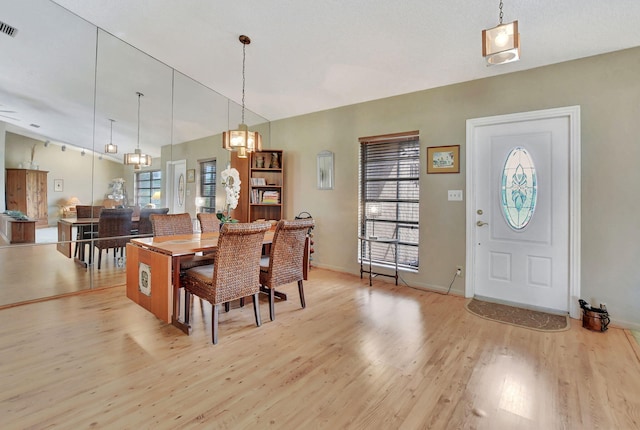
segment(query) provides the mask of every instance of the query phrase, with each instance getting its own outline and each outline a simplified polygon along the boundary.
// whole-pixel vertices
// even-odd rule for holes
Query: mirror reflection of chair
[[[275,288],[279,286],[297,281],[301,305],[302,309],[306,307],[303,288],[304,270],[304,260],[305,244],[309,230],[314,227],[314,219],[309,218],[293,220],[280,220],[277,224],[269,255],[261,257],[260,278],[261,290],[269,294],[270,317],[273,321],[275,317]]]
[[[186,213],[176,214],[158,214],[152,213],[150,216],[151,225],[152,225],[153,236],[165,236],[193,234],[193,223],[190,214]],[[193,267],[211,264],[213,263],[213,257],[206,255],[194,255],[190,257],[185,256],[180,259],[180,271],[183,272]]]
[[[153,214],[168,214],[170,208],[141,208],[139,214],[139,219],[137,235],[153,235],[153,230],[152,225],[149,217]]]
[[[256,325],[261,326],[258,295],[259,291],[259,278],[261,250],[265,232],[270,228],[270,224],[264,223],[227,223],[222,227],[218,243],[215,264],[194,268],[186,271],[185,275],[181,279],[181,285],[185,290],[185,323],[189,324],[192,293],[212,303],[212,342],[217,345],[218,337],[219,308],[221,304],[252,295]]]
[[[83,260],[85,252],[86,245],[91,246],[90,240],[97,235],[98,229],[98,224],[92,224],[90,225],[81,225],[77,227],[76,240],[76,244],[74,250],[74,258],[80,253],[79,259]],[[85,219],[98,218],[103,207],[103,206],[80,205],[76,205],[75,210],[77,219]]]
[[[117,251],[120,250],[120,256],[123,257],[126,244],[130,239],[132,224],[132,217],[133,209],[103,209],[100,214],[98,225],[98,230],[97,239],[94,243],[94,247],[99,249],[98,264],[97,268],[101,269],[102,250],[114,248],[114,263],[117,258]],[[90,261],[93,256],[93,250],[90,255]]]

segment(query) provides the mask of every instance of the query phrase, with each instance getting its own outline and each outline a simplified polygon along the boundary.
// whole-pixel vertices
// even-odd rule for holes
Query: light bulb
[[[495,41],[495,45],[499,47],[503,47],[507,45],[509,41],[509,36],[506,31],[502,31],[496,36]]]

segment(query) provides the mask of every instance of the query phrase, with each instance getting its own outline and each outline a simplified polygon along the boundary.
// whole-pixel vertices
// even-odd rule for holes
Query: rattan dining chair
[[[114,262],[117,258],[117,252],[119,249],[121,257],[124,256],[124,251],[126,244],[130,241],[133,209],[124,208],[126,209],[102,209],[99,216],[97,240],[96,239],[93,246],[99,250],[97,269],[101,269],[102,251],[114,248]],[[93,249],[90,255],[90,260],[93,260]]]
[[[199,222],[200,228],[202,233],[216,232],[220,231],[220,221],[215,213],[197,213],[197,218]]]
[[[218,337],[219,308],[221,304],[252,295],[256,325],[261,326],[258,295],[260,290],[259,282],[260,260],[264,235],[271,225],[267,223],[226,223],[222,228],[219,238],[215,264],[193,268],[187,271],[181,279],[181,285],[185,290],[185,324],[189,324],[192,293],[212,303],[212,342],[217,345]]]
[[[262,291],[269,294],[270,319],[275,320],[275,288],[279,286],[297,281],[301,305],[302,309],[306,307],[303,288],[305,243],[309,230],[314,227],[314,219],[280,220],[277,224],[269,255],[261,257],[260,270],[260,282]]]
[[[84,249],[80,257],[82,259],[86,245],[91,246],[90,240],[97,235],[98,227],[96,223],[91,225],[78,226],[77,229],[76,240],[77,240],[74,251],[74,257],[78,256],[79,248]],[[76,205],[76,216],[78,219],[93,218],[98,218],[103,206],[80,205]]]
[[[193,234],[193,225],[191,217],[189,213],[173,214],[160,214],[152,213],[150,217],[152,228],[153,236],[166,236],[188,234]],[[180,270],[182,275],[185,270],[195,267],[214,263],[213,256],[207,255],[194,255],[181,257],[180,262]]]
[[[205,233],[220,232],[220,221],[215,213],[197,213],[197,217],[200,227],[201,233]],[[203,252],[203,255],[210,257],[215,259],[216,250],[212,250],[214,251]],[[243,299],[241,304],[244,304]]]

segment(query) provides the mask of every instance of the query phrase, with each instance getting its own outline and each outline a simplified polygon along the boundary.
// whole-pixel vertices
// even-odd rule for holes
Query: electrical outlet
[[[456,276],[461,277],[463,276],[463,266],[456,266]]]

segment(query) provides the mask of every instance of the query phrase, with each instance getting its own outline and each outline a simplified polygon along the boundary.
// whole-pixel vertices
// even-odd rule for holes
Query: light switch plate
[[[462,201],[463,199],[463,191],[461,190],[448,190],[448,201]]]

